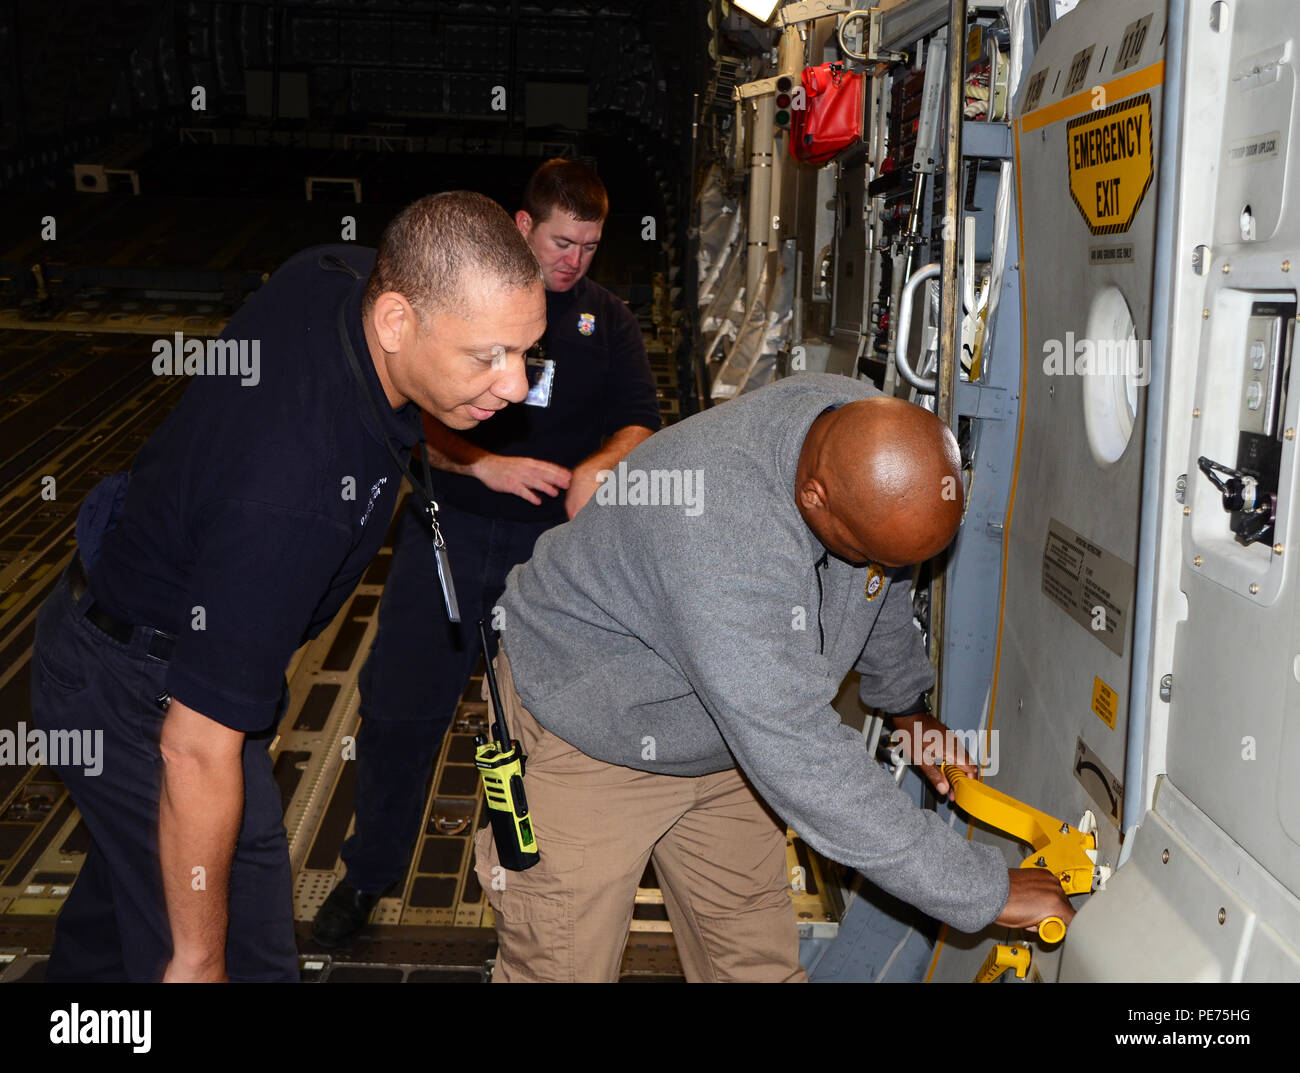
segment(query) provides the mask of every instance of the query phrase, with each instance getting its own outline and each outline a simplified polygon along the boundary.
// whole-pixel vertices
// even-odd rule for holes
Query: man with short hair
[[[221,338],[246,342],[261,361],[256,383],[212,375],[198,376],[125,473],[97,485],[78,516],[79,552],[40,611],[32,663],[32,711],[42,728],[103,732],[103,772],[96,777],[68,766],[58,769],[91,833],[91,850],[59,917],[46,979],[62,981],[297,981],[289,859],[280,800],[266,748],[286,705],[284,672],[293,651],[331,622],[381,545],[404,472],[398,460],[419,440],[421,408],[455,429],[470,429],[528,392],[523,356],[544,331],[544,293],[537,262],[502,208],[477,193],[451,192],[415,201],[387,226],[377,252],[356,246],[317,247],[291,257],[231,319]]]
[[[937,555],[953,539],[962,510],[960,461],[954,436],[933,414],[846,377],[809,373],[783,380],[674,425],[630,454],[618,483],[569,524],[540,538],[531,561],[511,572],[503,600],[504,626],[497,666],[508,724],[527,756],[524,787],[541,859],[525,872],[503,872],[490,826],[476,835],[476,871],[493,908],[499,941],[494,980],[609,981],[617,979],[639,879],[653,860],[687,980],[803,980],[785,851],[787,823],[819,853],[861,871],[884,889],[961,930],[1033,925],[1049,915],[1073,916],[1053,874],[1008,868],[995,849],[966,841],[933,812],[915,808],[830,704],[855,665],[864,701],[927,738],[941,727],[916,701],[935,679],[911,611],[910,571],[899,569]],[[692,475],[692,503],[645,494],[662,474]],[[949,789],[939,770],[927,771],[940,794]]]
[[[363,928],[381,895],[405,874],[422,820],[430,768],[481,652],[475,621],[490,617],[510,569],[528,558],[539,535],[574,516],[596,490],[598,476],[661,426],[656,395],[639,325],[622,301],[586,277],[609,211],[606,189],[594,171],[577,162],[554,158],[539,167],[528,183],[515,223],[541,265],[547,294],[547,329],[538,355],[530,356],[535,384],[527,405],[514,407],[481,428],[462,434],[427,420],[428,453],[462,607],[462,624],[454,627],[434,612],[427,594],[436,569],[430,544],[413,518],[402,519],[380,608],[378,633],[360,680],[362,726],[357,739],[356,829],[341,851],[348,870],[317,913],[312,935],[325,946],[334,946]]]

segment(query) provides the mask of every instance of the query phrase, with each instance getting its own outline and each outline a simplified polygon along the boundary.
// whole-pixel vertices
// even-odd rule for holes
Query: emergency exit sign
[[[1131,225],[1153,179],[1152,116],[1150,94],[1143,94],[1072,120],[1068,125],[1066,144],[1069,181],[1071,197],[1094,235],[1125,233]]]

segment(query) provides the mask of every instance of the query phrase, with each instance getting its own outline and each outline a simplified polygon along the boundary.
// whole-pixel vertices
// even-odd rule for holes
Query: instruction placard
[[[1153,179],[1152,114],[1150,93],[1144,94],[1076,118],[1068,124],[1066,144],[1069,185],[1072,198],[1094,236],[1127,232]]]
[[[1121,657],[1124,653],[1126,629],[1133,599],[1135,570],[1133,566],[1054,519],[1050,519],[1043,558],[1042,591],[1101,643]]]

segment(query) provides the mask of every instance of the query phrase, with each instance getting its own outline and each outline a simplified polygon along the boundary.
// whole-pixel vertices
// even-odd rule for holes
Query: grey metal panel
[[[959,218],[970,216],[975,220],[975,258],[977,262],[986,263],[992,259],[995,236],[995,214],[994,210],[1000,179],[1000,168],[995,170],[986,168],[978,171],[975,178],[974,209],[966,208],[963,200],[960,211]]]
[[[849,906],[840,924],[838,936],[820,952],[814,965],[808,962],[801,942],[801,959],[808,968],[811,983],[919,982],[932,951],[932,922],[927,922],[907,906],[897,905],[886,911],[872,898],[857,897]]]
[[[1124,981],[1177,982],[1210,982],[1230,980],[1237,951],[1245,939],[1250,913],[1225,882],[1207,871],[1194,852],[1157,816],[1149,814],[1138,832],[1130,861],[1112,878],[1106,891],[1095,894],[1074,919],[1063,955],[1059,980],[1063,982],[1120,982]],[[1225,909],[1224,926],[1215,926],[1219,909]]]
[[[1136,834],[1131,856],[1103,891],[1094,895],[1075,918],[1061,962],[1061,981],[1300,981],[1300,901],[1280,884],[1167,779],[1160,780],[1155,809],[1146,814]]]
[[[1088,309],[1103,288],[1116,285],[1126,298],[1139,339],[1149,338],[1155,199],[1146,199],[1125,239],[1136,248],[1134,264],[1089,265],[1089,248],[1098,242],[1071,201],[1065,174],[1065,119],[1021,136],[1021,167],[1026,370],[1022,442],[1014,510],[1008,526],[1008,574],[996,708],[992,724],[1004,734],[1004,772],[997,787],[1072,821],[1091,803],[1071,771],[1076,737],[1082,736],[1113,770],[1123,770],[1123,713],[1112,731],[1091,709],[1095,677],[1122,694],[1127,691],[1129,644],[1120,658],[1043,594],[1043,563],[1049,525],[1054,519],[1130,564],[1136,559],[1141,451],[1141,414],[1123,456],[1107,467],[1093,456],[1084,422],[1086,376],[1050,375],[1043,362],[1047,347],[1088,337]],[[1074,51],[1091,34],[1061,35],[1079,20],[1077,11],[1050,33],[1033,68],[1053,64],[1053,52]],[[1127,5],[1116,0],[1095,0],[1088,7],[1096,33],[1119,37]],[[1102,846],[1115,852],[1118,831],[1101,831]],[[1159,115],[1158,90],[1152,92],[1154,121]]]
[[[835,248],[835,273],[832,322],[835,332],[847,331],[856,334],[863,330],[863,287],[867,274],[867,239],[864,211],[867,178],[864,159],[841,167],[836,197],[837,237]]]
[[[948,22],[949,0],[911,0],[891,9],[880,16],[880,47],[893,52],[903,45],[911,43],[943,26]]]
[[[1085,427],[1084,396],[1088,376],[1053,374],[1043,360],[1050,347],[1088,338],[1088,313],[1098,294],[1113,285],[1126,297],[1138,339],[1149,339],[1155,202],[1148,195],[1123,239],[1135,246],[1134,262],[1100,266],[1089,264],[1090,248],[1098,242],[1071,200],[1063,167],[1067,118],[1020,136],[1026,372],[1022,438],[1013,512],[1007,527],[1008,565],[997,698],[992,725],[1003,728],[1004,759],[998,788],[1072,821],[1092,803],[1071,771],[1076,738],[1082,736],[1113,771],[1123,769],[1129,643],[1119,657],[1043,593],[1043,560],[1050,522],[1057,521],[1128,563],[1135,562],[1141,460],[1141,412],[1124,453],[1110,466],[1095,459]],[[1126,0],[1094,0],[1061,22],[1046,39],[1030,73],[1058,64],[1085,44],[1104,39],[1113,54],[1131,7]],[[1120,713],[1112,730],[1091,709],[1095,677],[1121,693]],[[1115,853],[1118,833],[1110,827],[1099,834],[1104,850]],[[1159,123],[1159,87],[1152,90],[1153,121]]]
[[[964,522],[949,555],[947,568],[948,606],[945,625],[944,666],[939,710],[947,726],[963,730],[978,729],[992,674],[1002,562],[1003,527],[1014,459],[1019,402],[1021,318],[1020,313],[1020,273],[1011,265],[1003,277],[1002,299],[985,346],[987,376],[983,384],[959,383],[956,394],[957,416],[973,418],[974,468]],[[1008,242],[1017,243],[1018,227],[1013,219]]]
[[[1297,293],[1293,262],[1300,265],[1300,222],[1293,205],[1295,182],[1276,186],[1277,161],[1292,169],[1300,134],[1300,116],[1294,108],[1295,46],[1300,33],[1300,12],[1285,0],[1236,5],[1217,38],[1220,114],[1201,118],[1199,181],[1213,183],[1217,206],[1201,230],[1213,233],[1213,270],[1208,273],[1197,359],[1196,408],[1186,459],[1189,517],[1184,521],[1180,588],[1187,594],[1187,617],[1176,634],[1167,767],[1169,775],[1199,808],[1292,892],[1300,893],[1300,698],[1300,592],[1297,588],[1297,494],[1300,484],[1294,440],[1283,441],[1276,553],[1259,544],[1244,548],[1232,540],[1218,495],[1194,467],[1200,454],[1233,464],[1250,303],[1264,293]],[[1278,130],[1278,153],[1252,164],[1235,162],[1230,152],[1242,139]],[[1245,203],[1262,208],[1255,240],[1230,239],[1229,223]],[[1293,362],[1283,427],[1300,425],[1300,387]],[[1282,45],[1292,58],[1276,64],[1269,82],[1258,77]],[[1276,196],[1285,200],[1277,221],[1263,212]]]
[[[1120,836],[1074,773],[1076,743],[1081,737],[1111,772],[1123,770],[1131,637],[1127,637],[1120,657],[1043,593],[1043,561],[1050,525],[1062,524],[1128,564],[1135,563],[1142,454],[1142,398],[1127,447],[1114,464],[1099,464],[1090,447],[1084,417],[1085,375],[1049,375],[1044,363],[1047,345],[1087,338],[1090,308],[1103,288],[1117,286],[1127,300],[1138,339],[1149,339],[1155,197],[1146,197],[1126,235],[1094,237],[1070,196],[1065,168],[1067,115],[1039,128],[1018,132],[1025,368],[1021,440],[1013,503],[1005,534],[1007,562],[992,729],[997,736],[999,770],[992,786],[1074,824],[1086,808],[1098,813],[1100,859],[1115,865]],[[1070,96],[1051,73],[1066,70],[1084,46],[1097,45],[1084,84],[1104,84],[1132,10],[1131,0],[1092,0],[1054,26],[1025,75],[1026,85],[1045,70],[1040,105]],[[944,945],[934,978],[969,982],[987,950],[987,943],[964,940]],[[1136,249],[1132,263],[1090,265],[1091,246],[1121,239]],[[1113,730],[1092,709],[1093,686],[1098,677],[1120,695]],[[1026,851],[1010,839],[976,830],[975,839],[1001,846],[1010,864],[1018,864]],[[1049,978],[1055,973],[1055,954],[1035,954],[1040,973]],[[1153,124],[1159,127],[1160,89],[1151,88]],[[1149,38],[1160,40],[1164,13],[1158,13]],[[1147,47],[1141,64],[1160,58]],[[1002,936],[1006,930],[991,929],[984,937]],[[1131,604],[1124,630],[1131,630]]]
[[[977,121],[964,123],[962,139],[962,156],[969,158],[1010,159],[1013,155],[1013,148],[1010,124],[999,122],[986,123]]]

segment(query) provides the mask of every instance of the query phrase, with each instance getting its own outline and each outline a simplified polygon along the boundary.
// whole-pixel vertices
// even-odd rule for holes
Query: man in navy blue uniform
[[[431,548],[414,515],[402,519],[380,610],[378,635],[360,680],[362,726],[357,745],[356,823],[342,854],[348,870],[318,913],[312,934],[324,945],[335,945],[362,928],[381,895],[404,875],[421,821],[430,768],[480,653],[475,621],[490,617],[511,568],[528,559],[540,534],[574,516],[595,492],[599,476],[660,427],[658,404],[638,323],[622,301],[585,277],[609,210],[606,190],[594,172],[580,163],[556,159],[544,163],[531,177],[515,222],[542,266],[547,294],[547,329],[540,351],[530,355],[531,404],[511,408],[488,425],[463,434],[426,419],[428,450],[461,604],[462,624],[454,627],[431,609],[426,596],[435,567]]]
[[[419,441],[421,409],[453,429],[470,429],[528,393],[524,356],[544,330],[545,298],[537,262],[505,211],[479,194],[454,192],[421,199],[389,223],[377,252],[353,246],[319,247],[293,256],[232,318],[221,337],[247,358],[239,375],[223,374],[201,342],[176,340],[175,370],[196,375],[182,400],[135,458],[131,472],[97,486],[78,518],[79,553],[40,612],[32,666],[33,713],[42,728],[103,732],[103,773],[58,769],[90,830],[93,846],[59,918],[48,980],[285,981],[298,979],[287,843],[267,746],[286,704],[284,672],[293,651],[332,619],[381,545],[401,480],[398,461]],[[442,614],[435,583],[422,594],[429,614]]]

